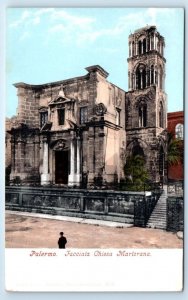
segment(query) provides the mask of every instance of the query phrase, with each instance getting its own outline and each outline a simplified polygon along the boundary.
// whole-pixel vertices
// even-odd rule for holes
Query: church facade
[[[136,31],[129,36],[129,52],[128,65],[129,87],[128,93],[107,80],[109,74],[99,65],[90,66],[86,68],[86,75],[56,82],[38,85],[19,83],[14,84],[17,90],[18,100],[17,114],[7,132],[7,143],[10,147],[10,160],[11,167],[10,182],[14,182],[18,177],[22,184],[29,184],[34,183],[44,185],[50,184],[83,187],[117,183],[124,179],[124,165],[128,156],[139,154],[145,158],[146,166],[152,181],[158,182],[165,177],[166,144],[167,108],[167,101],[164,89],[165,76],[164,39],[157,31],[156,26],[147,26]]]

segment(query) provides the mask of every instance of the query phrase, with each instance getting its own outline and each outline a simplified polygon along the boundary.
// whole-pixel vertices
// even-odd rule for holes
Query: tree
[[[167,136],[167,161],[169,166],[179,164],[177,163],[183,162],[183,141],[179,139],[173,137],[175,136],[171,133],[168,133]]]
[[[146,182],[148,181],[149,177],[148,173],[145,166],[145,160],[143,156],[139,155],[133,155],[128,157],[127,158],[126,163],[124,167],[125,181],[125,185],[126,189],[136,191],[144,190]]]

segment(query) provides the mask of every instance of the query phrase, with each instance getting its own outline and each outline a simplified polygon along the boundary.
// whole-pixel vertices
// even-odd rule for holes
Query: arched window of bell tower
[[[143,53],[146,53],[146,39],[144,37],[143,42]]]
[[[146,127],[147,125],[147,105],[145,103],[141,103],[138,108],[139,122],[139,127]]]
[[[159,78],[158,82],[159,84],[158,85],[160,89],[163,89],[163,71],[161,65],[159,67],[159,73],[158,78]]]
[[[142,53],[142,42],[141,39],[138,43],[139,53],[140,56]]]
[[[154,48],[154,36],[151,36],[151,46],[150,50],[153,50]]]
[[[146,87],[146,81],[147,83],[146,75],[147,77],[146,69],[145,65],[140,65],[137,67],[136,74],[136,89],[145,89]]]
[[[132,56],[136,55],[135,54],[135,44],[133,40],[132,45]]]
[[[150,36],[148,36],[147,41],[147,51],[150,51],[151,49],[150,44],[151,44],[150,40]]]
[[[155,67],[155,76],[154,80],[156,81],[154,81],[157,86],[158,82],[158,76],[157,67]]]
[[[147,86],[150,86],[150,69],[148,68],[146,72],[146,76],[147,78],[146,83],[147,81]]]
[[[160,52],[160,43],[158,39],[157,44],[157,51]]]
[[[160,102],[159,111],[159,127],[163,128],[164,126],[164,115],[163,106],[162,102]]]

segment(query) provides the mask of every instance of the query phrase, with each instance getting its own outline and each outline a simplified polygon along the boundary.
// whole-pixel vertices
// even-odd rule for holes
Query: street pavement
[[[78,218],[74,218],[59,216],[54,216],[30,213],[6,211],[5,240],[5,244],[6,248],[58,248],[57,242],[59,237],[59,232],[63,231],[67,239],[67,243],[66,248],[146,248],[157,248],[161,249],[174,248],[183,248],[183,241],[176,233],[168,232],[164,230],[135,227],[122,223],[101,221],[97,220],[90,220]]]

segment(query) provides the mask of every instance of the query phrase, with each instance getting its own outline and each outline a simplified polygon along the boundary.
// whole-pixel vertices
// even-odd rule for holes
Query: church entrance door
[[[55,183],[60,184],[68,184],[68,163],[69,165],[68,156],[68,151],[55,151]]]

